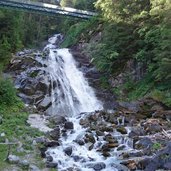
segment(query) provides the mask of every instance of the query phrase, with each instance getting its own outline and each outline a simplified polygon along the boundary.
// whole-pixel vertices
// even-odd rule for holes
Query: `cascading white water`
[[[49,39],[49,44],[43,49],[49,51],[48,63],[48,67],[46,69],[50,76],[51,84],[52,110],[52,114],[68,116],[68,120],[74,123],[74,131],[67,131],[67,135],[60,138],[61,146],[54,148],[49,148],[46,154],[52,156],[55,163],[58,163],[58,171],[68,171],[68,168],[72,168],[71,171],[94,171],[92,170],[101,171],[99,170],[108,171],[119,171],[113,166],[114,160],[116,164],[117,162],[115,153],[113,156],[106,159],[98,152],[96,151],[99,146],[99,142],[103,144],[104,141],[102,137],[94,143],[94,148],[91,150],[87,149],[90,144],[85,144],[82,146],[78,145],[75,141],[76,139],[81,138],[85,135],[86,130],[80,126],[79,122],[82,116],[83,115],[78,115],[83,112],[91,112],[102,109],[102,105],[100,101],[98,101],[92,88],[88,84],[81,71],[76,68],[76,63],[68,49],[58,49],[55,44],[56,40],[62,35],[56,35]],[[72,156],[68,156],[65,152],[65,148],[72,147]],[[96,169],[92,166],[96,165]],[[98,170],[98,167],[102,167],[102,168]],[[113,135],[117,134],[114,131]],[[121,135],[117,133],[118,137]],[[99,163],[98,165],[95,164]]]
[[[95,96],[94,92],[84,77],[82,72],[80,71],[76,68],[76,64],[71,53],[70,53],[68,49],[57,49],[55,45],[54,45],[56,41],[60,35],[55,35],[55,36],[49,39],[49,43],[45,48],[44,50],[49,50],[48,67],[46,68],[51,78],[51,82],[52,88],[51,86],[52,94],[51,93],[52,101],[52,113],[61,115],[72,116],[78,114],[82,112],[91,112],[97,110],[102,109],[102,106]]]

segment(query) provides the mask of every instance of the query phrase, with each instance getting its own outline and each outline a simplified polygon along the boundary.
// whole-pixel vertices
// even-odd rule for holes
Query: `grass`
[[[9,106],[5,105],[0,105],[0,115],[1,115],[3,119],[2,124],[0,124],[0,134],[4,133],[6,135],[2,137],[0,137],[0,142],[4,143],[7,139],[10,142],[16,142],[20,141],[23,145],[24,150],[27,151],[32,151],[34,150],[31,145],[32,141],[31,143],[32,138],[37,137],[42,135],[43,134],[36,129],[29,127],[26,123],[28,117],[28,113],[24,112],[22,112],[22,110],[24,106],[22,102],[20,101],[14,105]],[[4,161],[7,155],[7,145],[0,145],[0,170],[2,170],[8,166],[8,163]],[[18,145],[12,145],[11,152],[13,154],[20,156],[24,156],[25,154],[25,152],[18,152],[17,149]]]

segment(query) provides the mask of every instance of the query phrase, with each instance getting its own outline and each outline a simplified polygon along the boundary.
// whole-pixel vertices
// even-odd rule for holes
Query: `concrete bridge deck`
[[[76,9],[67,7],[62,7],[58,5],[51,4],[39,2],[35,2],[30,0],[0,0],[0,7],[3,8],[10,8],[22,10],[32,11],[42,13],[57,15],[63,15],[75,17],[77,18],[88,19],[92,17],[97,16],[97,13],[93,12]]]

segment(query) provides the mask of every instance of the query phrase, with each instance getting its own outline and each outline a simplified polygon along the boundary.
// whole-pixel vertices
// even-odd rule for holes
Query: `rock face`
[[[49,75],[46,73],[45,68],[47,66],[46,61],[47,54],[32,50],[24,50],[24,51],[17,53],[13,58],[7,70],[7,71],[14,79],[15,86],[19,91],[19,92],[18,96],[21,97],[26,104],[35,105],[39,111],[45,111],[51,106],[51,102],[49,89],[51,85]]]

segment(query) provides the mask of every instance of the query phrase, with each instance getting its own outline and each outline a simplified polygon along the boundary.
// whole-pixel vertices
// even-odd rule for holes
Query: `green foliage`
[[[161,143],[156,142],[156,143],[153,144],[152,149],[155,150],[160,150],[162,147]]]
[[[8,80],[0,79],[0,104],[6,105],[8,106],[16,104],[19,100],[16,95],[16,91],[12,84],[10,80]]]
[[[93,19],[90,21],[78,22],[69,27],[69,29],[66,34],[66,37],[64,41],[61,46],[64,47],[69,47],[73,45],[74,45],[80,41],[80,39],[88,39],[88,35],[86,34],[88,29],[92,27],[90,26],[95,26],[91,24],[95,22],[95,20]]]
[[[88,10],[95,10],[94,5],[94,4],[96,0],[61,0],[60,4],[62,5],[60,6],[67,7],[73,7],[77,9]]]

